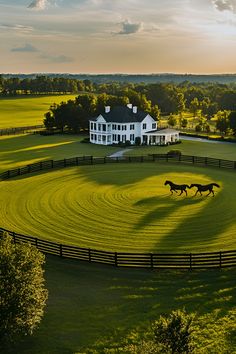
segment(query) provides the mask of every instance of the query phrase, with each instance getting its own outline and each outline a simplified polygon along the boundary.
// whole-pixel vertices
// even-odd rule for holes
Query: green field
[[[201,271],[156,271],[123,269],[62,259],[55,257],[47,257],[46,266],[46,276],[49,298],[45,316],[38,331],[31,337],[26,338],[10,349],[8,353],[29,354],[41,354],[110,353],[103,348],[111,348],[110,354],[125,352],[118,348],[137,339],[136,330],[142,333],[152,320],[164,313],[168,313],[173,309],[185,307],[187,311],[195,311],[197,315],[203,317],[206,324],[204,335],[210,339],[202,342],[203,354],[234,353],[236,346],[234,332],[228,334],[222,344],[222,351],[213,351],[217,341],[222,341],[223,325],[228,325],[232,332],[236,321],[235,311],[236,287],[235,283],[236,269]],[[1,171],[45,159],[58,159],[84,155],[104,156],[121,149],[119,148],[95,146],[80,143],[81,138],[77,136],[53,136],[47,137],[24,135],[24,136],[0,137],[0,167]],[[218,218],[223,218],[217,235],[210,234],[210,239],[204,238],[203,242],[211,241],[216,244],[218,239],[224,242],[222,237],[235,223],[235,210],[231,204],[235,194],[234,182],[235,178],[233,172],[223,170],[186,167],[180,165],[176,171],[176,178],[182,177],[180,173],[190,173],[195,178],[214,179],[222,185],[215,198],[196,198],[194,208],[199,205],[199,215],[204,219],[204,213],[211,208],[218,212],[211,215],[211,221],[207,225],[207,229],[218,223]],[[236,152],[236,145],[211,144],[186,141],[175,147],[189,154],[218,157],[235,160]],[[90,185],[99,184],[98,192],[105,189],[104,180],[113,191],[121,187],[121,179],[118,184],[110,185],[103,175],[95,172],[106,166],[85,166],[76,177],[82,178]],[[22,177],[18,182],[28,188],[27,183],[36,179],[50,178],[54,175],[70,177],[69,172],[76,169],[68,169],[53,171],[36,176],[30,175]],[[170,197],[168,191],[160,188],[170,203],[166,210],[171,212],[171,204],[183,207],[184,200],[190,202],[193,198],[182,198]],[[137,205],[138,209],[144,208],[147,214],[154,206],[150,198],[145,205],[145,198],[152,197],[159,186],[154,191],[153,184],[148,184],[150,188],[149,194],[143,197],[143,205]],[[129,154],[141,154],[165,152],[171,148],[142,148],[130,150]],[[137,186],[145,180],[145,171],[141,171],[130,177]],[[17,187],[16,180],[1,182],[1,189],[8,184]],[[175,235],[170,233],[171,239],[166,236],[165,241],[172,242]],[[167,171],[163,164],[163,172],[174,173],[174,167]],[[94,176],[88,173],[89,167],[93,167]],[[186,241],[189,248],[192,240],[190,236]],[[218,202],[223,203],[219,216]],[[200,227],[196,218],[194,226]],[[137,190],[133,196],[139,199]],[[155,212],[148,221],[157,216]],[[151,178],[155,176],[147,170]],[[125,194],[124,202],[129,202]],[[224,195],[225,193],[229,199],[229,204]],[[184,222],[180,227],[187,227]],[[233,191],[230,195],[229,185]],[[163,208],[161,216],[165,217]],[[143,174],[144,179],[138,179]],[[3,199],[1,191],[1,204]],[[191,220],[195,219],[193,214]]]
[[[48,111],[50,106],[54,103],[60,104],[60,102],[75,98],[75,95],[54,95],[50,96],[39,96],[31,97],[9,98],[0,98],[0,129],[16,127],[28,126],[41,125],[43,124],[44,114]]]
[[[134,252],[194,252],[207,250],[212,251],[236,249],[236,203],[234,197],[236,193],[235,172],[215,169],[210,169],[166,163],[138,163],[124,164],[120,163],[69,168],[50,172],[24,176],[2,182],[0,186],[0,217],[4,228],[17,232],[67,244],[71,244],[100,250]],[[194,197],[195,190],[188,190],[188,196],[170,195],[169,187],[163,185],[166,179],[171,180],[178,184],[187,184],[196,183],[207,184],[214,181],[220,184],[220,189],[215,188],[216,196],[200,196]]]

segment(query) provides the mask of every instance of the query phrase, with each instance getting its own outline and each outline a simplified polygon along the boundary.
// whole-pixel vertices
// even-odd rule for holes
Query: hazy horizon
[[[236,45],[236,0],[148,0],[144,2],[139,0],[59,0],[0,0],[0,42],[1,46],[0,69],[1,73],[30,74],[34,73],[109,74],[143,74],[216,75],[236,73]]]

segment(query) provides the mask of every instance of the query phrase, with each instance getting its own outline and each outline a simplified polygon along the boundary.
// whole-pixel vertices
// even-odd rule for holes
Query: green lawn
[[[32,336],[17,344],[9,353],[28,354],[35,354],[110,353],[126,353],[120,349],[124,344],[135,340],[134,330],[137,329],[141,332],[155,319],[161,314],[167,313],[173,309],[185,307],[188,312],[197,312],[198,316],[202,316],[210,334],[211,341],[201,343],[202,347],[206,346],[206,350],[201,351],[202,354],[212,353],[217,354],[214,350],[217,341],[221,339],[221,334],[223,329],[222,321],[227,322],[233,327],[235,322],[235,310],[236,286],[235,281],[236,269],[195,272],[150,271],[140,270],[120,269],[75,261],[64,260],[56,257],[48,257],[46,265],[46,275],[49,298],[46,313],[38,331]],[[223,345],[221,353],[235,353],[235,342],[228,332],[228,340]],[[117,349],[109,352],[103,348]],[[209,352],[206,344],[212,348]]]
[[[208,343],[213,349],[209,350],[205,342],[201,343],[205,348],[204,354],[212,353],[219,354],[214,351],[214,342],[221,339],[223,320],[231,324],[236,322],[235,312],[236,301],[235,269],[187,272],[158,271],[119,269],[57,258],[48,256],[46,264],[46,275],[49,298],[45,316],[38,331],[32,336],[12,347],[9,353],[30,354],[37,354],[108,353],[104,348],[117,348],[112,353],[123,353],[119,348],[125,342],[135,340],[136,336],[132,331],[136,329],[141,331],[162,313],[167,313],[174,309],[184,307],[189,311],[196,311],[198,316],[204,316],[206,324],[211,321],[208,329],[211,339]],[[103,156],[121,149],[81,144],[79,136],[53,136],[47,137],[24,135],[25,136],[4,137],[0,138],[0,159],[1,171],[45,159],[57,159],[81,155]],[[225,214],[226,229],[224,224],[220,225],[223,235],[234,221],[234,210],[229,207],[224,196],[227,192],[230,206],[235,193],[229,194],[227,183],[235,190],[233,185],[235,178],[233,172],[214,169],[197,168],[193,170],[185,169],[200,178],[214,178],[225,186],[220,189],[215,199],[211,198],[207,202],[216,211],[218,207],[214,203],[223,201],[225,206],[221,208],[221,214]],[[184,149],[185,153],[190,154],[235,159],[235,145],[225,145],[191,142],[185,142],[172,148]],[[229,332],[228,341],[224,343],[221,353],[234,353],[236,346],[234,337]],[[144,148],[132,149],[129,154],[143,154],[169,150],[169,148]],[[83,166],[83,175],[85,183],[98,183],[101,188],[105,187],[104,183],[100,183],[96,171],[93,179]],[[168,192],[164,191],[170,203],[178,203],[182,206],[184,198],[169,197]],[[207,228],[225,216],[218,213],[212,216]],[[41,175],[49,178],[59,172],[67,174],[69,169],[54,171]],[[145,205],[145,199],[136,207],[140,209],[142,203],[147,212],[149,207],[155,208],[149,199]],[[18,182],[27,184],[33,177],[28,176]],[[211,233],[210,238],[214,243],[222,234],[216,236]],[[204,219],[205,205],[198,214]],[[200,205],[205,201],[198,197],[196,203]],[[191,246],[191,234],[186,243]],[[10,187],[16,182],[12,180],[8,182]],[[105,166],[94,166],[94,172],[98,168]],[[183,228],[187,227],[186,223],[182,223]],[[139,171],[139,176],[142,172],[145,176],[145,171]],[[100,175],[100,179],[104,180],[104,176]],[[196,217],[195,224],[199,228]],[[127,173],[127,179],[132,177]],[[1,182],[1,187],[7,182]],[[127,194],[124,199],[127,203]],[[204,238],[203,242],[210,241]],[[134,180],[135,184],[141,182]]]
[[[126,152],[126,155],[145,155],[155,153],[166,153],[170,150],[180,150],[184,154],[188,155],[205,156],[211,157],[231,160],[236,161],[236,143],[222,143],[198,141],[182,140],[183,143],[170,146],[142,146],[133,148],[132,147],[130,151]]]
[[[235,196],[236,192],[235,177],[235,171],[212,169],[168,163],[134,163],[128,164],[111,164],[76,167],[24,176],[4,181],[0,185],[0,212],[1,224],[4,228],[17,232],[67,244],[72,244],[88,248],[111,251],[128,252],[197,252],[236,249],[236,207]],[[216,197],[199,196],[194,197],[195,190],[189,190],[187,198],[184,194],[180,196],[170,194],[169,187],[163,185],[166,179],[171,180],[178,184],[187,184],[196,183],[207,184],[215,181],[220,185],[219,189],[215,188]]]
[[[0,98],[0,129],[15,127],[27,126],[42,125],[43,123],[44,115],[52,104],[55,103],[59,104],[60,102],[69,100],[70,99],[75,99],[76,95],[53,95],[49,96],[22,97],[16,98]]]

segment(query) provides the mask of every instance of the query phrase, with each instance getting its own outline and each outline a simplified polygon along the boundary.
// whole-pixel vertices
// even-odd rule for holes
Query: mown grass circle
[[[0,187],[0,210],[1,226],[5,228],[16,232],[62,243],[102,250],[133,252],[190,252],[215,251],[231,249],[236,249],[236,187],[234,182],[235,172],[231,171],[165,163],[138,163],[124,164],[120,163],[101,165],[75,167],[36,174],[31,174],[1,182]],[[171,180],[176,183],[203,183],[217,182],[222,188],[215,188],[215,197],[205,195],[194,197],[195,190],[188,190],[188,196],[170,195],[169,187],[163,185],[166,179]]]

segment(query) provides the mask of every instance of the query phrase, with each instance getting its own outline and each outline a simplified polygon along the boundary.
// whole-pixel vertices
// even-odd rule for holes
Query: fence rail
[[[111,252],[78,247],[77,246],[60,244],[55,242],[43,240],[35,237],[19,234],[0,227],[0,233],[7,232],[12,237],[15,243],[29,243],[35,246],[42,252],[66,258],[77,259],[83,261],[99,263],[119,267],[132,267],[158,269],[185,269],[220,268],[236,266],[236,250],[198,253],[184,253],[180,254],[168,253],[135,253]],[[219,168],[236,169],[236,161],[227,160],[204,157],[185,155],[155,154],[144,156],[106,157],[82,156],[59,160],[52,160],[42,161],[22,167],[4,172],[0,176],[2,180],[38,171],[64,167],[109,163],[117,163],[122,162],[126,163],[139,162],[146,162],[167,161],[204,166],[210,166]]]

